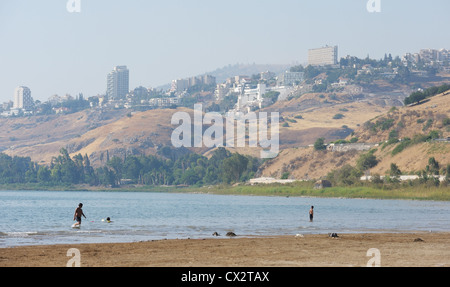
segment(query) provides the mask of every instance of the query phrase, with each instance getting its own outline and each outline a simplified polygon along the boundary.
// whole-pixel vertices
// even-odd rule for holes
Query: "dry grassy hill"
[[[171,145],[171,135],[174,127],[170,124],[173,113],[180,111],[189,111],[185,109],[174,110],[170,109],[167,110],[154,110],[136,113],[130,116],[126,116],[121,118],[116,121],[88,132],[76,139],[74,139],[67,143],[70,153],[75,154],[81,153],[89,155],[91,162],[95,165],[104,164],[106,161],[106,154],[108,153],[110,157],[114,156],[118,156],[122,158],[126,155],[156,154],[158,147]]]
[[[390,110],[387,114],[378,116],[366,122],[359,128],[355,130],[355,134],[361,141],[368,142],[380,142],[388,139],[391,132],[398,131],[398,138],[410,137],[411,138],[416,134],[426,134],[433,130],[439,130],[444,138],[450,136],[450,132],[448,127],[444,127],[444,120],[450,117],[450,92],[432,97],[423,103],[412,107],[403,107]],[[378,123],[379,127],[375,127]]]
[[[72,140],[80,137],[84,134],[89,131],[116,121],[118,117],[125,116],[125,111],[102,112],[89,110],[79,112],[67,115],[38,116],[18,118],[0,118],[0,152],[4,152],[11,155],[24,156],[29,156],[35,161],[42,163],[49,163],[52,157],[58,155],[60,148],[65,147]]]
[[[324,137],[328,142],[346,138],[355,129],[365,122],[388,111],[392,107],[386,105],[385,102],[379,103],[375,103],[371,100],[357,100],[354,96],[346,94],[327,94],[323,93],[317,94],[312,93],[287,101],[280,101],[264,111],[278,111],[284,119],[280,128],[281,148],[288,148],[312,145],[317,138]]]
[[[407,137],[413,138],[418,134],[426,135],[433,131],[438,131],[442,138],[450,137],[450,126],[447,120],[450,116],[450,93],[435,96],[428,101],[418,106],[409,107],[392,108],[380,115],[380,110],[385,109],[378,106],[373,106],[369,103],[355,103],[343,105],[349,111],[342,113],[346,116],[340,121],[350,127],[356,127],[355,133],[347,138],[358,137],[360,142],[378,144],[375,154],[380,163],[369,172],[383,175],[389,172],[391,163],[396,163],[402,172],[411,173],[424,169],[427,165],[430,157],[434,157],[443,167],[450,163],[450,142],[423,142],[416,144],[412,144],[399,153],[394,155],[393,150],[399,143],[389,145],[384,144],[392,135],[402,139]],[[278,178],[285,173],[289,173],[291,178],[300,179],[316,179],[326,176],[328,172],[341,167],[346,164],[355,165],[356,161],[363,152],[351,151],[347,152],[315,151],[312,147],[307,148],[291,148],[283,150],[278,158],[265,162],[260,175]],[[302,112],[304,119],[293,126],[298,128],[302,125],[309,128],[315,125],[337,127],[336,121],[330,118],[336,112],[342,110],[341,105],[322,110],[315,109],[309,113]],[[376,115],[370,121],[366,118]],[[318,119],[322,118],[322,124]]]

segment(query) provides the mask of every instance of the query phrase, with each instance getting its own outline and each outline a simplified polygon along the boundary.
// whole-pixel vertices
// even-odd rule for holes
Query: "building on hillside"
[[[107,95],[109,99],[114,101],[121,100],[125,99],[129,91],[129,71],[126,66],[117,66],[107,75]]]
[[[202,85],[208,85],[208,86],[217,84],[216,83],[216,78],[210,75],[205,75],[201,76],[193,77],[190,78],[173,80],[172,83],[171,87],[171,91],[179,93],[185,91],[190,88],[195,86]]]
[[[318,66],[337,65],[338,63],[338,46],[327,46],[322,48],[310,49],[308,52],[308,64],[312,66]]]
[[[289,86],[298,85],[303,82],[304,78],[304,73],[302,72],[294,72],[286,71],[278,76],[277,79],[277,85],[280,86]]]
[[[34,107],[34,101],[31,95],[31,91],[28,87],[22,86],[15,88],[14,97],[14,104],[13,108],[28,111],[33,109]]]
[[[267,89],[265,84],[258,84],[256,88],[249,88],[247,87],[243,89],[242,93],[238,96],[237,109],[237,110],[241,111],[247,109],[247,110],[253,108],[261,108],[264,100],[263,95],[266,93]]]

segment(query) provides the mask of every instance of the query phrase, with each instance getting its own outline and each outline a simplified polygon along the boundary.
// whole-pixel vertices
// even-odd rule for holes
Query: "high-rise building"
[[[308,64],[313,66],[317,66],[336,65],[338,62],[338,46],[328,46],[324,47],[315,49],[310,49],[308,52]]]
[[[34,106],[34,101],[32,97],[31,96],[31,90],[27,87],[21,86],[17,88],[16,87],[14,94],[14,109],[16,109],[31,110]]]
[[[129,91],[129,71],[126,66],[117,66],[107,75],[107,94],[110,100],[120,100],[125,98]]]

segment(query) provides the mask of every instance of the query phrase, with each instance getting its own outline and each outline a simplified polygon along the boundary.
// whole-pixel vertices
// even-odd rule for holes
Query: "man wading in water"
[[[85,219],[87,217],[84,214],[82,209],[83,205],[81,202],[76,210],[75,209],[74,220],[78,221],[72,226],[77,227],[81,225],[82,215]]]
[[[314,212],[314,206],[311,206],[311,208],[309,212],[310,223],[311,222],[313,222]]]

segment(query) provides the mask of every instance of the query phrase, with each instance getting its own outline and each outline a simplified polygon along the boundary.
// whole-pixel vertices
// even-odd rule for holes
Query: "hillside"
[[[401,138],[407,137],[411,138],[416,134],[420,133],[425,134],[436,129],[442,133],[441,137],[445,138],[450,136],[450,132],[444,124],[444,120],[450,117],[450,93],[438,95],[429,99],[421,104],[411,107],[405,107],[392,109],[387,114],[376,117],[366,122],[359,128],[355,130],[355,136],[365,142],[380,142],[389,139],[389,134],[393,131],[397,133],[396,137]]]
[[[415,142],[418,133],[426,136],[433,132],[443,138],[449,137],[450,94],[438,95],[419,105],[411,107],[392,107],[390,97],[360,96],[349,93],[310,93],[284,101],[280,101],[262,111],[279,112],[281,116],[280,129],[280,153],[278,157],[265,162],[257,175],[276,177],[287,176],[297,179],[314,179],[326,176],[328,172],[348,164],[353,165],[363,152],[359,151],[340,152],[324,151],[316,151],[310,146],[319,138],[324,138],[327,143],[335,140],[358,138],[359,143],[378,144],[375,154],[379,162],[370,172],[384,175],[389,169],[391,163],[395,162],[403,172],[410,173],[425,168],[430,157],[434,157],[443,165],[450,163],[450,144],[434,142]],[[127,155],[154,154],[160,153],[163,146],[171,146],[171,136],[175,126],[171,125],[172,114],[178,111],[194,112],[186,108],[178,108],[131,113],[126,109],[107,111],[89,110],[67,115],[42,116],[0,119],[0,151],[10,155],[29,156],[32,160],[42,164],[50,164],[53,156],[58,156],[60,148],[66,148],[72,156],[79,153],[88,155],[93,166],[105,165],[108,157],[118,156],[122,158]],[[401,143],[394,141],[385,143],[389,138],[400,139],[410,138],[414,144],[410,144],[402,151],[392,154]],[[233,151],[258,157],[260,149],[246,148],[230,149]],[[207,156],[212,153],[206,148],[197,148],[190,150]],[[187,149],[177,149],[175,153],[184,154]]]
[[[87,110],[67,115],[38,116],[17,118],[0,118],[0,152],[4,152],[11,155],[25,156],[29,156],[35,161],[41,163],[50,163],[52,156],[58,155],[60,148],[65,147],[72,140],[80,137],[89,131],[116,121],[120,117],[125,116],[126,112],[121,110],[108,112]]]
[[[94,166],[100,166],[106,162],[107,157],[146,154],[156,154],[160,147],[171,145],[170,137],[175,127],[170,124],[172,115],[177,111],[193,111],[185,108],[154,110],[143,112],[134,112],[131,116],[127,116],[130,112],[124,109],[108,111],[87,110],[73,114],[0,119],[1,128],[0,135],[0,152],[4,152],[10,155],[27,156],[39,163],[49,164],[54,156],[58,156],[60,148],[66,148],[72,156],[79,153],[89,156]],[[278,111],[284,119],[282,125],[287,123],[289,127],[280,127],[280,141],[281,149],[311,145],[318,137],[323,137],[329,140],[337,140],[347,137],[361,123],[381,114],[386,111],[387,107],[379,106],[370,102],[352,102],[352,98],[344,94],[334,98],[327,94],[322,98],[315,94],[307,94],[289,101],[280,101],[270,107],[270,111]],[[232,150],[245,154],[258,156],[259,150],[248,148],[238,148]],[[338,113],[343,113],[346,117],[334,121],[333,116]],[[204,153],[209,149],[191,149],[198,153]],[[303,119],[297,119],[300,114]]]
[[[360,118],[361,124],[347,140],[356,137],[362,143],[371,143],[377,146],[374,154],[380,162],[369,171],[373,174],[384,175],[389,172],[391,163],[395,163],[403,173],[411,174],[424,169],[428,164],[429,158],[434,157],[442,167],[450,163],[450,142],[426,141],[427,136],[433,131],[441,138],[450,137],[450,94],[441,94],[431,98],[423,104],[412,107],[404,107],[394,108],[365,122],[362,108],[356,109],[362,114]],[[260,175],[278,178],[288,173],[290,178],[301,179],[316,179],[326,176],[328,172],[348,164],[354,166],[357,160],[364,151],[335,152],[331,151],[316,151],[311,147],[306,148],[291,148],[283,150],[278,158],[265,162]],[[410,144],[397,154],[394,150],[400,145],[408,138],[412,139]],[[327,108],[327,112],[320,113],[321,117],[329,116],[334,113]],[[399,142],[394,141],[387,143],[388,138],[395,137],[404,140]],[[304,124],[312,125],[314,121],[310,120]],[[308,113],[303,114],[308,120]],[[348,125],[353,128],[351,120]],[[353,117],[358,118],[356,112]],[[311,116],[317,114],[313,112]]]
[[[292,148],[312,145],[317,138],[323,137],[328,142],[346,138],[348,136],[363,123],[388,111],[392,107],[385,104],[377,103],[371,100],[357,100],[354,96],[346,94],[309,93],[287,101],[280,101],[263,111],[278,111],[284,120],[281,124],[280,131],[280,140],[281,148]]]

